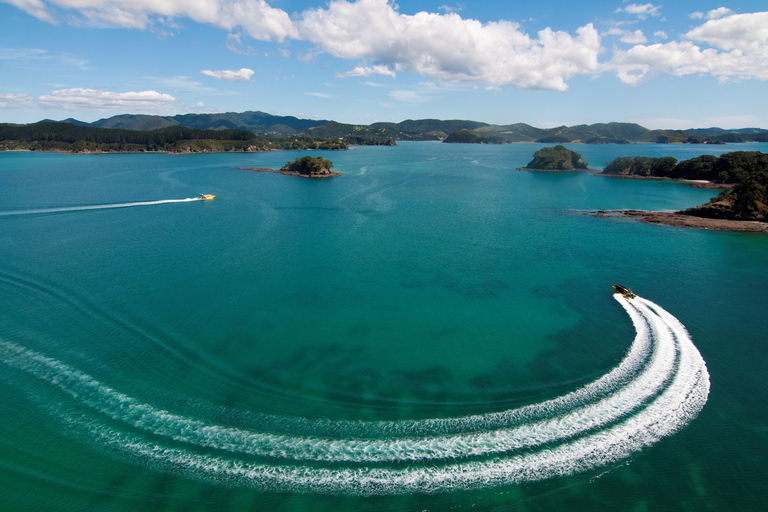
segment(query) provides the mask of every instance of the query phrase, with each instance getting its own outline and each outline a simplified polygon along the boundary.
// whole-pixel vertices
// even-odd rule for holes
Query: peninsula
[[[647,179],[672,179],[691,182],[695,184],[707,183],[723,189],[720,194],[703,205],[676,212],[647,212],[634,210],[622,211],[598,211],[595,216],[626,216],[635,217],[645,222],[723,230],[768,232],[768,155],[760,152],[730,152],[720,156],[704,155],[680,162],[672,157],[653,158],[643,157],[623,157],[612,160],[599,175]]]

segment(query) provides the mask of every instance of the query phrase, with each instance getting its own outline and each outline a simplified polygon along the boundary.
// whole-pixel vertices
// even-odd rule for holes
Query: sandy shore
[[[628,179],[646,180],[669,181],[684,184],[694,188],[699,188],[717,190],[732,188],[734,184],[717,183],[706,180],[698,180],[676,179],[654,176],[625,175],[611,174],[605,174],[601,171],[597,171],[593,175],[602,177]]]
[[[719,219],[700,217],[674,212],[660,212],[636,210],[621,210],[605,211],[601,210],[590,214],[597,217],[633,217],[642,222],[653,224],[663,224],[675,226],[717,230],[748,232],[768,232],[768,222]]]

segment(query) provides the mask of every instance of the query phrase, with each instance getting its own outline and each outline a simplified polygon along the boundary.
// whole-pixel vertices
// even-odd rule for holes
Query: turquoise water
[[[0,508],[11,510],[302,510],[513,510],[764,510],[762,486],[767,476],[765,307],[768,297],[768,237],[647,225],[628,219],[594,218],[583,212],[598,209],[679,209],[703,203],[715,193],[672,183],[604,178],[584,173],[559,174],[518,172],[540,145],[483,146],[404,143],[397,147],[362,147],[343,152],[321,152],[344,177],[319,181],[239,170],[241,166],[278,167],[296,154],[110,155],[0,154],[0,411],[0,478],[8,492],[0,493]],[[692,157],[704,153],[768,149],[764,143],[732,146],[573,146],[594,168],[626,155]],[[613,299],[610,283],[626,284],[650,303],[632,306]],[[618,369],[623,377],[599,392],[579,391]],[[524,446],[510,445],[524,428],[536,428],[536,441]],[[672,400],[685,381],[687,368],[699,369],[687,395]],[[566,395],[575,399],[545,412],[533,410]],[[654,303],[681,322],[688,333],[654,312]],[[171,202],[202,193],[217,194],[214,201]],[[608,401],[636,397],[620,415]],[[696,354],[707,364],[709,395],[704,383]],[[667,401],[675,414],[653,413]],[[638,440],[656,429],[654,440]]]

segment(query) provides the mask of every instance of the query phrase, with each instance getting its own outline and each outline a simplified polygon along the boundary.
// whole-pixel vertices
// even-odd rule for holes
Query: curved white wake
[[[25,370],[99,413],[83,425],[99,443],[163,467],[171,465],[194,477],[228,484],[298,492],[350,493],[363,495],[437,491],[516,483],[575,473],[614,463],[678,430],[696,416],[708,398],[709,379],[705,364],[682,324],[662,308],[640,297],[630,301],[615,294],[631,318],[638,334],[622,363],[592,384],[555,399],[504,412],[455,418],[410,421],[357,423],[365,436],[340,439],[284,435],[221,426],[161,410],[116,391],[65,364],[10,343],[0,341],[0,356],[6,364]],[[145,433],[139,436],[107,426],[104,420],[130,425]],[[471,431],[452,434],[438,434],[459,427]],[[82,423],[81,417],[69,420]]]
[[[153,205],[199,201],[204,200],[198,196],[194,198],[176,199],[123,203],[99,205],[89,205],[65,207],[4,211],[0,212],[0,216],[27,215],[54,213],[72,212],[93,210],[122,208]]]

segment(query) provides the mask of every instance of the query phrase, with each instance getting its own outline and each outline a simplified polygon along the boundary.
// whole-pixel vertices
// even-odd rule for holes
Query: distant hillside
[[[131,130],[149,130],[165,128],[171,126],[181,126],[194,129],[207,130],[238,129],[251,131],[258,134],[272,133],[277,134],[292,134],[308,128],[325,124],[327,120],[315,120],[301,119],[291,116],[278,116],[260,112],[249,111],[240,113],[231,112],[212,114],[185,114],[173,116],[139,115],[125,114],[99,120],[92,123],[85,123],[75,120],[69,120],[62,121],[83,126],[89,126],[99,128],[117,128]]]
[[[750,135],[768,133],[768,130],[757,128],[729,129],[731,130],[714,127],[709,128],[691,129],[685,130],[686,132],[711,137],[716,137],[730,133],[744,135]]]
[[[161,116],[124,114],[88,123],[72,119],[62,121],[81,126],[145,131],[177,126],[203,130],[246,130],[258,135],[283,135],[343,139],[349,144],[392,144],[396,141],[440,140],[451,143],[475,143],[498,144],[522,142],[532,142],[552,144],[576,143],[597,144],[668,143],[709,143],[768,142],[768,130],[757,128],[727,130],[719,128],[680,130],[650,130],[637,124],[616,122],[546,128],[537,128],[524,123],[496,125],[470,120],[409,119],[401,122],[378,122],[367,125],[339,123],[335,121],[300,119],[293,116],[277,116],[258,111],[207,114],[185,114],[173,116]]]
[[[504,126],[489,125],[471,130],[462,130],[453,133],[444,141],[451,143],[501,143],[532,142],[552,144],[575,143],[598,144],[665,143],[713,144],[747,142],[768,142],[768,130],[755,129],[733,130],[729,131],[713,128],[701,131],[665,130],[650,130],[634,123],[618,123],[614,122],[589,125],[562,126],[549,129],[539,129],[523,124]]]
[[[98,128],[111,128],[142,131],[166,128],[172,126],[179,126],[179,123],[168,117],[149,115],[135,115],[125,114],[96,121],[92,123],[83,125]]]
[[[399,140],[440,140],[446,137],[448,133],[463,129],[473,129],[488,125],[477,121],[424,119],[422,120],[407,120],[399,123],[379,122],[368,125],[356,125],[339,123],[332,121],[322,125],[306,129],[300,132],[315,137],[336,137],[341,138],[360,137],[374,141]]]
[[[594,144],[605,143],[629,143],[647,135],[649,130],[639,125],[630,123],[603,123],[590,125],[562,126],[549,129],[543,129],[535,128],[523,123],[505,126],[489,125],[476,129],[452,134],[445,142],[511,143],[520,142],[560,143],[578,142]]]
[[[159,129],[142,131],[117,128],[99,128],[60,122],[40,122],[28,125],[0,124],[0,151],[8,150],[57,151],[80,153],[93,152],[131,152],[160,151],[176,153],[193,152],[247,151],[254,152],[282,149],[292,150],[347,149],[347,144],[337,139],[320,139],[308,137],[260,136],[246,130],[231,129],[219,130],[202,130],[179,126],[171,126]]]

